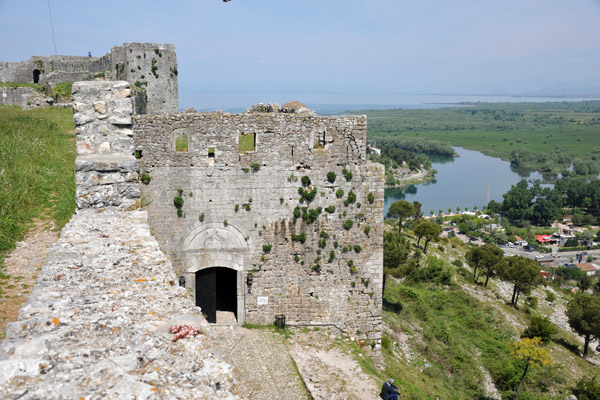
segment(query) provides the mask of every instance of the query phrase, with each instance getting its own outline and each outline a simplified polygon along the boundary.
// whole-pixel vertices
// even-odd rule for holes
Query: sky
[[[33,55],[53,55],[54,47],[49,9],[52,14],[57,54],[102,56],[110,51],[111,47],[127,42],[173,43],[177,48],[180,106],[229,105],[242,101],[254,103],[308,98],[312,101],[338,99],[353,95],[377,96],[415,94],[496,94],[551,95],[600,93],[600,0],[233,0],[226,2],[219,0],[104,0],[100,2],[80,0],[0,0],[0,61],[22,61]]]

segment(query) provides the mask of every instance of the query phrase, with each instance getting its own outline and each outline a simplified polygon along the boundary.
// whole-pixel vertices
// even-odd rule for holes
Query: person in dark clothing
[[[394,381],[391,377],[388,381],[383,384],[382,389],[380,395],[381,399],[386,400],[398,400],[398,398],[403,398],[403,396],[398,392],[397,387],[393,385]]]

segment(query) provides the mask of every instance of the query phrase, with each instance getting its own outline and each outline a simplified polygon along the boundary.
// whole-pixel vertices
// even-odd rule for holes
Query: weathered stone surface
[[[53,105],[54,103],[53,99],[34,89],[29,87],[4,87],[0,87],[0,105],[16,105],[20,106],[24,109],[29,109],[33,108],[46,107]]]
[[[361,343],[379,345],[381,328],[381,308],[384,176],[382,167],[369,163],[366,158],[366,118],[358,116],[331,117],[275,112],[252,112],[241,114],[191,113],[135,116],[133,122],[135,150],[141,151],[140,172],[150,175],[151,181],[142,187],[154,232],[173,262],[177,272],[186,276],[186,283],[194,294],[197,271],[221,266],[236,271],[235,290],[238,322],[270,324],[282,313],[290,325],[335,326],[350,335],[357,335]],[[256,148],[245,153],[239,151],[240,137],[252,133]],[[188,151],[175,151],[176,137],[187,137]],[[173,201],[181,189],[183,204],[179,217]],[[318,214],[314,222],[308,223],[301,216],[311,211]],[[314,199],[302,200],[299,191],[314,191]],[[246,283],[249,272],[254,276],[251,287]],[[335,173],[335,182],[328,182],[328,172]],[[293,239],[304,234],[304,243]],[[310,178],[310,183],[302,184],[302,177]],[[347,229],[343,225],[349,220],[353,225]],[[338,190],[344,191],[342,197],[335,196]],[[351,192],[356,197],[351,201],[347,198]],[[293,218],[297,206],[300,217]]]
[[[97,113],[104,114],[106,113],[106,102],[102,101],[95,101],[97,102],[93,102],[94,109]]]
[[[61,239],[54,246],[28,302],[21,309],[18,321],[9,326],[6,339],[0,347],[0,393],[8,398],[35,399],[96,398],[235,399],[235,388],[230,367],[215,357],[208,325],[183,288],[178,287],[171,265],[150,233],[145,211],[130,212],[81,210],[62,231]],[[168,327],[184,323],[199,327],[200,335],[174,342]]]
[[[136,160],[133,155],[133,144],[131,124],[132,105],[131,99],[118,97],[118,93],[123,93],[130,85],[126,82],[101,81],[103,82],[79,82],[74,84],[78,90],[73,94],[74,108],[78,110],[74,118],[76,125],[77,138],[76,181],[77,185],[76,200],[78,208],[116,206],[122,209],[136,208],[140,193]]]
[[[61,82],[74,82],[90,80],[100,77],[108,79],[129,81],[130,86],[125,87],[118,84],[111,88],[112,93],[117,99],[131,97],[131,88],[135,88],[135,92],[143,92],[145,105],[144,109],[151,113],[178,112],[178,76],[175,46],[170,44],[150,43],[124,43],[123,45],[113,47],[109,53],[101,57],[71,56],[35,56],[23,62],[0,62],[0,82],[32,82],[36,73],[39,83],[50,84]],[[8,89],[0,93],[0,104],[16,104],[28,108],[52,105],[52,98],[44,96],[28,88],[18,88],[18,90]],[[73,85],[72,95],[98,96],[100,88]],[[96,112],[103,116],[102,108],[100,105]],[[75,111],[84,112],[75,106]],[[5,98],[1,93],[7,93]]]

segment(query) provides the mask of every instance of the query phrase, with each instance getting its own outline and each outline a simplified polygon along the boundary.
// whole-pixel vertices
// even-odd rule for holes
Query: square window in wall
[[[239,141],[238,145],[239,151],[240,154],[244,154],[247,152],[251,151],[255,151],[256,145],[256,135],[253,131],[253,133],[241,134],[239,137]]]
[[[185,133],[178,133],[176,132],[174,136],[175,142],[175,151],[178,152],[187,152],[188,150],[188,135]]]

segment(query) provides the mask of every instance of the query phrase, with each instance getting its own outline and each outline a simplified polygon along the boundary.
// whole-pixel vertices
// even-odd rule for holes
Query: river
[[[455,151],[460,157],[430,157],[433,168],[437,170],[436,179],[422,184],[411,185],[403,187],[385,189],[385,198],[384,209],[386,214],[390,204],[397,200],[418,201],[422,204],[422,211],[425,215],[429,215],[431,209],[437,214],[441,209],[445,214],[449,208],[454,212],[458,206],[462,211],[466,208],[473,210],[475,205],[481,210],[488,200],[503,201],[502,195],[508,191],[510,187],[524,178],[531,182],[535,180],[543,181],[542,175],[536,172],[518,171],[512,169],[509,162],[496,158],[490,157],[478,152],[456,147]]]

